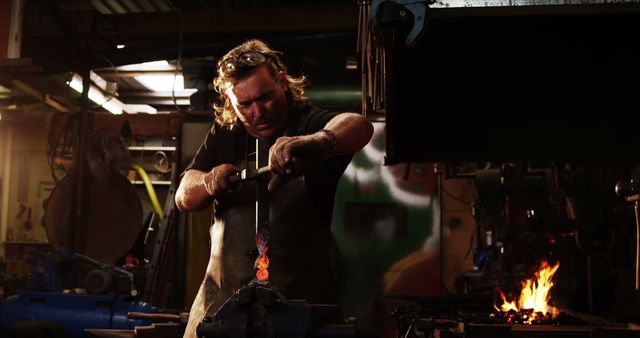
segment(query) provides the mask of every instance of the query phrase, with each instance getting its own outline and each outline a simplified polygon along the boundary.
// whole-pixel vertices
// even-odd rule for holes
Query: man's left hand
[[[302,175],[305,171],[331,155],[334,145],[332,138],[328,133],[322,132],[318,132],[313,134],[308,135],[288,137],[284,136],[277,139],[274,145],[270,148],[269,155],[269,166],[272,176],[268,186],[268,191],[275,191],[289,180],[295,177]]]

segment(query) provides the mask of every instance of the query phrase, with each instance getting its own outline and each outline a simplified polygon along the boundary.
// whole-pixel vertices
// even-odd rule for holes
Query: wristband
[[[334,153],[337,149],[337,137],[334,132],[328,129],[323,129],[318,132],[323,132],[327,134],[331,138],[332,142],[332,150]]]

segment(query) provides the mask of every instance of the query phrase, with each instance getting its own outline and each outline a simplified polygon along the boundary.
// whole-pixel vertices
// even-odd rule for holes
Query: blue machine
[[[7,298],[0,306],[0,337],[5,337],[7,328],[13,324],[29,321],[51,322],[64,326],[70,338],[88,338],[93,336],[83,330],[87,329],[132,329],[136,326],[151,325],[149,320],[131,320],[126,316],[130,312],[154,313],[159,310],[135,297],[138,293],[133,274],[116,266],[99,263],[87,257],[72,252],[63,248],[49,255],[34,253],[30,258],[34,264],[29,282],[28,289]],[[84,288],[86,293],[63,293],[64,288]]]
[[[0,336],[5,336],[5,331],[9,325],[24,321],[47,321],[64,325],[69,334],[69,338],[88,338],[93,337],[83,329],[132,329],[136,326],[151,325],[149,321],[127,319],[127,312],[159,312],[148,303],[134,300],[130,297],[124,296],[73,294],[68,294],[57,292],[24,291],[9,297],[1,304],[0,319]]]

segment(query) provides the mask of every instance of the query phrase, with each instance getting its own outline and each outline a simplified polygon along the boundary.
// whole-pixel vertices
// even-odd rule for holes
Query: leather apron
[[[335,303],[334,290],[331,280],[329,257],[329,245],[331,238],[330,224],[322,224],[305,184],[302,176],[290,181],[278,191],[269,194],[270,220],[269,226],[270,240],[267,254],[270,264],[268,269],[270,286],[279,289],[287,299],[305,299],[310,303]],[[255,214],[256,192],[255,183],[244,183],[240,190],[224,195],[214,209],[214,222],[210,229],[211,245],[210,257],[205,276],[191,308],[189,319],[184,338],[196,338],[196,328],[205,316],[213,317],[221,305],[238,289],[252,280],[255,275],[254,266],[255,254]]]

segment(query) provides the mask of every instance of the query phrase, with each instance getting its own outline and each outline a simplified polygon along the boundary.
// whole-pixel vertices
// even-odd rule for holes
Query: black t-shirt
[[[194,169],[206,172],[219,165],[226,163],[233,164],[242,168],[246,166],[249,157],[255,150],[255,138],[247,133],[243,125],[239,123],[230,130],[214,124],[191,162],[184,171]],[[330,224],[335,192],[338,181],[352,158],[352,154],[335,156],[321,162],[318,166],[304,173],[305,184],[318,209],[319,214],[325,224]],[[307,104],[290,110],[283,136],[295,136],[311,134],[321,130],[337,113]]]

